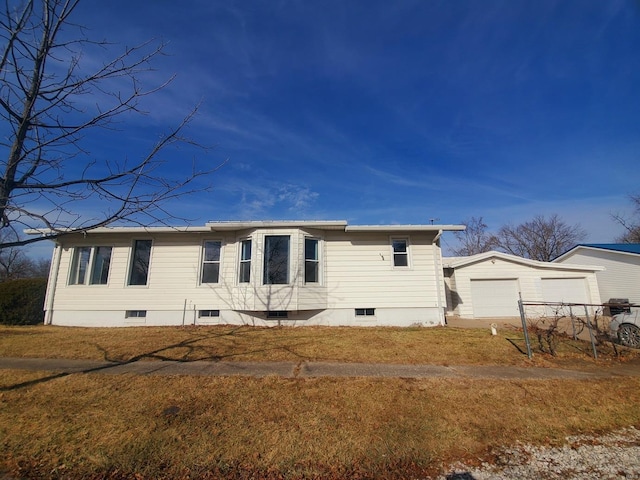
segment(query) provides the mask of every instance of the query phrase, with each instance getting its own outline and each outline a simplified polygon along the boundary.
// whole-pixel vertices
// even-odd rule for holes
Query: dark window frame
[[[290,275],[291,235],[264,235],[263,273],[263,285],[285,285],[290,283]]]
[[[133,241],[131,255],[129,271],[127,282],[127,286],[144,286],[148,285],[149,279],[151,256],[153,245],[153,240],[149,239],[137,239]],[[148,243],[148,249],[146,246]]]

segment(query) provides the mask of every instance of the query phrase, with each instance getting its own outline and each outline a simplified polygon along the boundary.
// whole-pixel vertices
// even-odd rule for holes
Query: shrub
[[[0,324],[9,325],[30,325],[42,323],[44,316],[43,308],[47,283],[47,279],[41,278],[32,278],[28,279],[19,279],[0,283]]]

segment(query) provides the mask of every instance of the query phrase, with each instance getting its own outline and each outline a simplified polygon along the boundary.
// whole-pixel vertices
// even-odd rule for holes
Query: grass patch
[[[493,448],[517,442],[559,443],[568,435],[640,425],[640,379],[632,377],[593,381],[566,380],[506,381],[467,379],[319,379],[172,377],[105,376],[92,374],[74,374],[18,389],[8,388],[47,375],[36,372],[1,370],[0,381],[0,438],[3,454],[0,460],[0,469],[14,476],[76,478],[399,478],[432,475],[450,461],[487,457]]]
[[[273,361],[311,361],[454,365],[526,365],[531,364],[518,348],[525,349],[522,333],[515,330],[501,330],[497,336],[491,336],[488,330],[445,327],[423,328],[374,328],[304,327],[264,328],[245,326],[90,328],[43,326],[26,327],[0,327],[0,356],[11,357],[65,358],[121,361],[144,360],[169,360],[192,361],[196,360]],[[590,345],[584,342],[571,342],[567,340],[558,346],[558,359],[575,358],[589,359]],[[638,358],[640,351],[621,348],[625,358]],[[611,355],[611,347],[604,343],[598,347],[602,356]],[[549,356],[536,355],[534,362],[552,361]]]

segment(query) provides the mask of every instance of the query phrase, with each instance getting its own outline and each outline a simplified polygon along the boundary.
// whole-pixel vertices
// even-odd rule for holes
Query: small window
[[[240,241],[240,250],[239,273],[239,283],[250,283],[251,263],[251,250],[252,244],[250,239]]]
[[[132,258],[129,277],[129,285],[146,285],[147,283],[149,271],[152,240],[136,240],[134,241]]]
[[[289,284],[289,236],[277,235],[279,236],[265,236],[264,259],[264,271],[263,284]]]
[[[268,311],[267,314],[267,318],[288,318],[288,311]]]
[[[220,311],[218,310],[199,310],[198,315],[200,317],[219,317],[220,315]]]
[[[125,313],[125,318],[145,318],[148,311],[144,310],[127,310]]]
[[[374,316],[375,314],[375,309],[373,308],[356,308],[355,311],[355,315],[358,316]]]
[[[305,283],[319,283],[319,240],[312,238],[305,238]]]
[[[408,243],[406,239],[392,239],[393,259],[393,263],[394,267],[409,267],[408,254]]]
[[[203,263],[202,268],[201,283],[205,284],[208,283],[218,283],[219,279],[221,246],[222,246],[221,241],[204,241]]]

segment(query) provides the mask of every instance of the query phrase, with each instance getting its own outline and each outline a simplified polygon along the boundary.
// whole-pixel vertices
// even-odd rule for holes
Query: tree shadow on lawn
[[[294,356],[303,361],[311,359],[295,351],[294,348],[310,342],[300,342],[291,344],[277,343],[272,343],[262,348],[256,349],[248,349],[226,354],[217,354],[213,351],[216,346],[204,345],[196,345],[199,342],[216,338],[237,336],[243,334],[251,334],[250,330],[240,326],[229,331],[221,333],[217,331],[204,331],[200,329],[190,332],[194,337],[147,352],[136,355],[126,360],[114,358],[107,349],[98,344],[94,345],[103,355],[104,361],[109,363],[81,370],[65,371],[57,373],[44,377],[8,386],[0,387],[0,391],[10,391],[28,387],[61,378],[77,373],[94,373],[145,360],[176,362],[185,362],[206,361],[217,362],[237,356],[276,350],[282,350]],[[165,354],[171,350],[185,348],[187,352],[179,358]]]

